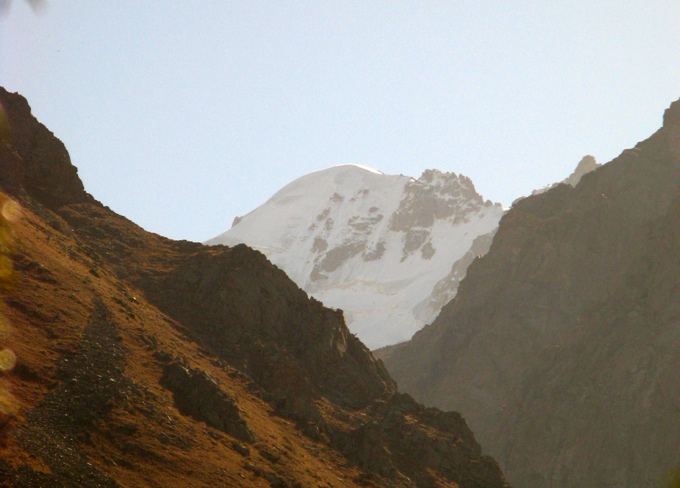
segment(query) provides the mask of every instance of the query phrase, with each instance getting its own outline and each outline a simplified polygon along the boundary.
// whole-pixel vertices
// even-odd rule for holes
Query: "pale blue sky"
[[[51,2],[43,14],[36,17],[25,2],[15,0],[0,22],[0,85],[27,97],[35,115],[65,143],[88,191],[105,204],[147,229],[174,238],[203,241],[228,229],[234,217],[250,211],[288,182],[308,172],[343,163],[356,163],[416,177],[427,167],[469,175],[484,197],[505,204],[533,189],[566,177],[585,153],[604,163],[660,128],[663,110],[680,96],[680,1],[458,1],[436,2],[319,1],[89,2]]]

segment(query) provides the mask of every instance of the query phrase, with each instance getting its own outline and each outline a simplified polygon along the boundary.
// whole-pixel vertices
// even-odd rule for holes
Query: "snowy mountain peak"
[[[388,175],[374,169],[356,165],[342,165],[307,174],[286,185],[264,204],[240,219],[230,230],[211,240],[207,244],[228,244],[245,243],[265,253],[272,262],[281,268],[302,288],[329,306],[343,309],[349,326],[369,347],[374,348],[406,340],[426,323],[432,320],[439,310],[421,305],[430,302],[434,287],[445,277],[454,263],[465,256],[477,236],[491,232],[504,212],[499,205],[484,201],[468,177],[428,169],[417,179],[401,175]]]
[[[359,165],[347,164],[349,165],[341,165],[313,172],[298,178],[275,193],[267,203],[285,204],[303,197],[308,200],[310,196],[324,196],[331,190],[335,193],[344,193],[358,187],[370,187],[376,179],[384,175],[377,170]]]

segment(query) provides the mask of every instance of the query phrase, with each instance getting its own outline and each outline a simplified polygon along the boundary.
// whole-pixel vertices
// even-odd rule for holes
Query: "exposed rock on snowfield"
[[[206,243],[232,245],[243,243],[261,251],[276,265],[282,269],[302,288],[327,306],[342,309],[350,328],[370,349],[407,340],[425,324],[434,319],[444,303],[452,298],[470,260],[469,255],[473,243],[478,236],[494,231],[503,212],[501,206],[482,199],[468,177],[428,169],[417,179],[399,175],[387,175],[363,166],[343,165],[305,175],[283,188],[264,204],[235,222],[231,229]],[[482,254],[482,245],[473,255]]]
[[[680,381],[680,157],[680,100],[665,111],[663,128],[606,165],[584,175],[577,186],[558,185],[546,192],[518,201],[503,218],[488,254],[471,264],[454,300],[445,306],[433,324],[422,329],[409,343],[387,350],[386,365],[402,389],[427,404],[462,412],[485,448],[497,458],[512,484],[521,488],[580,487],[652,488],[662,486],[665,475],[680,459]]]
[[[425,407],[399,392],[383,366],[347,328],[341,314],[312,299],[260,253],[242,245],[231,248],[170,240],[147,232],[97,202],[85,192],[64,146],[32,116],[25,99],[0,88],[0,99],[15,135],[0,142],[1,191],[0,206],[3,239],[13,231],[19,246],[14,262],[15,286],[0,302],[0,486],[18,488],[182,486],[187,488],[272,486],[283,487],[508,488],[495,460],[483,454],[461,415]],[[4,220],[17,214],[20,202],[23,216],[11,222],[11,232]],[[3,284],[9,267],[3,247]]]

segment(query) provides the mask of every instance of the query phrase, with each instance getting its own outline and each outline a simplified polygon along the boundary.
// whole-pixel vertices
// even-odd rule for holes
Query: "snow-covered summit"
[[[494,231],[503,213],[501,206],[482,199],[468,177],[428,169],[417,179],[401,175],[388,175],[367,167],[355,165],[342,165],[307,174],[282,188],[265,203],[236,221],[231,229],[206,243],[232,245],[243,243],[261,251],[275,264],[281,268],[302,288],[328,306],[344,310],[348,326],[372,349],[406,340],[437,315],[439,308],[430,306],[435,285],[440,284],[437,293],[441,295],[441,282],[452,269],[452,265],[465,256],[476,237]]]

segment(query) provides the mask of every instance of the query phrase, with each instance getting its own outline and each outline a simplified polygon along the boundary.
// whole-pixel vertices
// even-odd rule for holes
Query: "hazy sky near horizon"
[[[533,189],[565,178],[586,153],[605,163],[660,128],[664,108],[680,97],[680,1],[411,1],[348,1],[52,2],[37,16],[24,1],[15,0],[0,21],[0,85],[26,96],[36,117],[64,142],[88,191],[98,200],[147,229],[172,238],[204,241],[228,229],[234,217],[254,209],[287,183],[304,174],[338,164],[354,163],[417,177],[428,167],[468,175],[484,197],[507,205]]]

